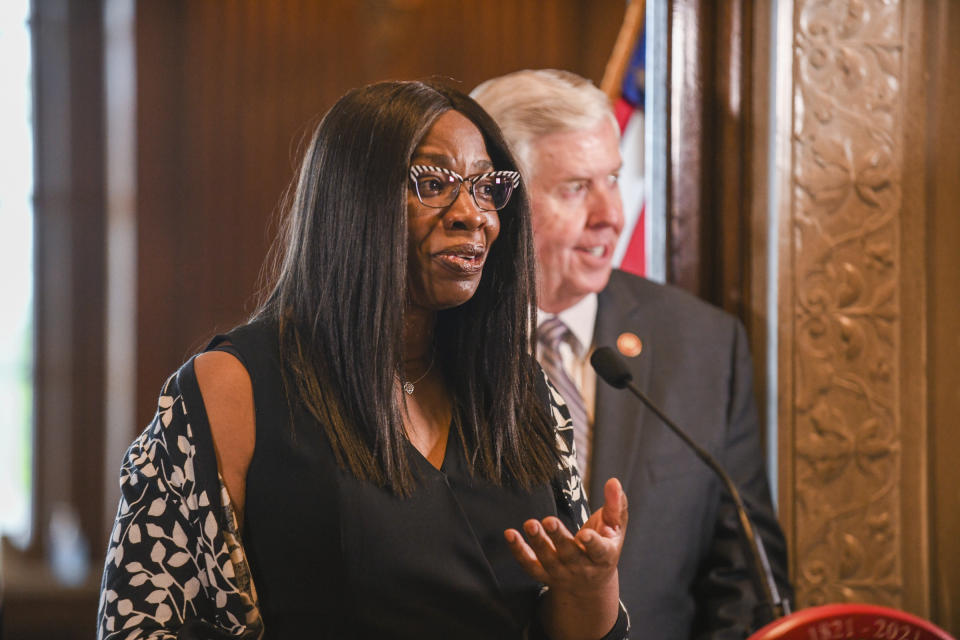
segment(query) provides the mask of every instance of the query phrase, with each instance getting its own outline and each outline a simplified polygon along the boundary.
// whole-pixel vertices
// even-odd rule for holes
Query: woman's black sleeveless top
[[[470,473],[458,434],[452,426],[442,467],[435,468],[411,445],[407,445],[418,486],[410,497],[397,497],[387,490],[359,480],[338,465],[322,428],[300,404],[287,402],[282,381],[276,328],[252,323],[215,340],[210,347],[229,351],[241,359],[251,377],[256,413],[256,445],[247,476],[243,542],[251,567],[268,638],[392,638],[495,639],[518,638],[534,614],[540,585],[525,574],[513,558],[502,534],[506,528],[519,528],[526,519],[558,514],[555,493],[549,484],[527,491],[497,487]]]

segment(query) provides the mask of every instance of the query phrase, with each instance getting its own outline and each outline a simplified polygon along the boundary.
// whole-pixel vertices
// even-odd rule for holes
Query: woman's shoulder
[[[255,375],[258,369],[271,362],[276,360],[275,355],[279,349],[279,325],[277,321],[271,318],[259,317],[237,326],[223,333],[219,333],[208,342],[200,356],[212,352],[227,352],[231,354],[242,363],[249,373]]]
[[[210,341],[203,351],[193,358],[192,367],[214,439],[219,451],[222,439],[218,435],[241,441],[252,452],[253,443],[256,389],[258,381],[276,378],[278,362],[278,333],[276,323],[269,320],[254,320],[217,336]]]
[[[232,353],[213,349],[198,355],[194,361],[194,369],[211,434],[221,476],[234,504],[242,510],[245,496],[245,477],[254,453],[256,437],[255,413],[252,384],[246,368]]]
[[[204,398],[205,405],[209,405],[210,397],[228,397],[241,396],[252,393],[251,379],[246,367],[234,353],[224,350],[210,350],[199,354],[194,358],[193,367],[197,380]]]
[[[252,454],[254,429],[254,378],[264,373],[262,362],[271,359],[277,341],[275,325],[264,321],[255,321],[237,327],[212,339],[203,352],[194,357],[192,367],[218,452],[225,437],[240,444],[246,443]]]
[[[269,375],[265,370],[275,358],[277,336],[274,324],[259,321],[240,326],[213,339],[205,351],[194,358],[193,369],[207,420],[221,478],[241,520],[246,496],[246,476],[254,454],[256,442],[256,415],[253,377]]]

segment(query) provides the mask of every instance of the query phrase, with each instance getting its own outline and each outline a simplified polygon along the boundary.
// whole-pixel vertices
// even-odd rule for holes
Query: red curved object
[[[955,640],[951,635],[929,622],[905,612],[882,606],[863,604],[831,604],[800,610],[765,626],[750,636],[747,640]]]

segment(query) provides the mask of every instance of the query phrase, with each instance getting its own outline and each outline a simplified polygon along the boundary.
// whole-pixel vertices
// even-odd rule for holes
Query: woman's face
[[[420,202],[413,184],[409,183],[407,202],[408,228],[408,284],[412,307],[433,311],[454,307],[463,304],[473,296],[481,279],[483,266],[500,228],[498,212],[480,210],[470,193],[469,183],[463,184],[454,202],[443,208],[428,207]],[[481,133],[474,124],[459,112],[450,109],[437,119],[416,148],[410,165],[427,165],[450,170],[464,177],[495,170],[487,153]]]

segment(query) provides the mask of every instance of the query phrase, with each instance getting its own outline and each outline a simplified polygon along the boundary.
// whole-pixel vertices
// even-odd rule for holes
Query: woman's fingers
[[[524,553],[532,554],[532,558],[528,556],[527,561],[534,559],[546,573],[555,576],[572,570],[577,566],[591,561],[579,536],[573,536],[558,518],[548,517],[541,521],[529,520],[523,524],[523,531],[526,536],[523,547]],[[599,551],[595,550],[593,555],[603,555]],[[595,536],[597,540],[602,541],[601,536]]]
[[[542,523],[536,520],[529,520],[524,523],[524,531],[527,535],[527,539],[528,543],[535,553],[537,558],[544,569],[549,574],[553,574],[558,570],[561,563],[556,547]]]
[[[526,521],[520,531],[513,529],[506,530],[504,534],[514,556],[523,569],[534,579],[558,589],[578,589],[586,582],[591,584],[606,580],[615,573],[627,521],[627,499],[618,480],[612,478],[604,486],[605,506],[594,513],[574,536],[558,518],[549,516],[540,521],[533,519]]]
[[[577,538],[582,545],[585,553],[591,562],[597,565],[601,565],[616,564],[619,555],[617,542],[593,530],[586,529],[582,529],[578,534]]]
[[[514,529],[509,529],[504,532],[505,538],[516,560],[525,571],[537,581],[546,583],[548,580],[548,576],[542,565],[541,565],[535,552],[526,542],[520,532]]]
[[[627,502],[627,498],[619,482],[616,478],[611,478],[604,484],[604,496],[605,502],[603,510],[603,523],[610,527],[622,529],[626,527],[628,517]]]
[[[560,562],[564,564],[570,564],[577,561],[583,553],[583,549],[581,545],[577,543],[575,538],[557,517],[548,517],[543,520],[542,525],[552,543]]]

